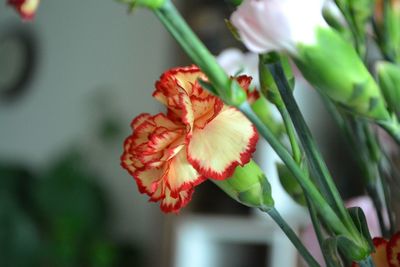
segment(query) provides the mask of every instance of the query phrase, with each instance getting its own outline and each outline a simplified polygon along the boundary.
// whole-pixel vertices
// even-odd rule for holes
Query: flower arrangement
[[[309,266],[320,266],[275,208],[267,176],[251,158],[259,136],[268,142],[283,162],[280,168],[281,180],[287,181],[285,189],[296,200],[302,199],[301,203],[307,207],[327,266],[400,267],[400,236],[396,227],[398,219],[391,209],[388,176],[398,182],[400,177],[383,141],[390,144],[395,152],[400,141],[400,0],[236,0],[226,1],[236,8],[227,24],[233,35],[247,47],[258,59],[258,81],[253,82],[251,77],[237,73],[230,77],[186,23],[170,0],[120,0],[131,8],[147,8],[152,11],[196,65],[170,69],[164,73],[156,83],[153,97],[166,107],[166,112],[153,115],[144,112],[131,122],[132,133],[125,141],[120,165],[133,176],[141,193],[147,194],[152,202],[160,202],[161,211],[177,213],[188,204],[197,185],[209,179],[235,200],[247,206],[257,208],[267,213],[280,226]],[[294,83],[300,74],[318,91],[354,152],[353,156],[363,173],[365,190],[373,200],[383,237],[371,237],[362,208],[346,208],[332,177],[293,96]],[[39,2],[38,0],[7,0],[26,20],[32,19]],[[271,104],[277,108],[283,121],[283,130],[268,112]],[[374,58],[369,55],[373,47],[377,50]],[[293,67],[300,72],[294,75]]]

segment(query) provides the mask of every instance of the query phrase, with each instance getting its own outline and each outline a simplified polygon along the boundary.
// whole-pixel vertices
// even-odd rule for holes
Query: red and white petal
[[[165,172],[165,168],[163,167],[161,168],[154,168],[138,170],[133,175],[137,183],[139,190],[141,193],[145,193],[151,196],[157,192],[158,191],[158,187],[162,186],[163,180],[163,176]]]
[[[192,91],[192,96],[195,96],[201,98],[206,98],[213,95],[209,92],[210,91],[205,90],[200,84],[198,81],[197,83],[193,84]],[[207,78],[205,76],[203,79],[203,77],[199,79],[205,82],[208,82]]]
[[[121,166],[125,169],[132,175],[133,175],[136,170],[143,167],[143,164],[130,154],[128,153],[123,153],[120,159],[121,161]]]
[[[192,97],[191,99],[193,112],[194,116],[195,126],[201,128],[202,128],[217,115],[222,109],[224,105],[222,101],[216,97],[211,95],[205,98]]]
[[[258,134],[255,128],[249,120],[241,113],[236,109],[232,107],[225,107],[219,114],[202,129],[196,127],[192,136],[188,141],[188,160],[199,173],[209,178],[220,179],[224,179],[231,176],[236,166],[248,163],[252,154],[255,150],[256,144],[258,140]]]
[[[252,77],[245,75],[241,75],[237,77],[236,78],[236,79],[240,86],[247,91],[249,90],[249,86],[251,85]]]
[[[180,128],[182,128],[182,124],[172,120],[164,114],[162,113],[158,113],[160,114],[155,115],[153,120],[154,120],[155,125],[158,127],[163,127],[169,130],[174,130]]]
[[[182,88],[178,88],[177,90],[177,94],[173,96],[168,98],[168,105],[167,103],[168,111],[168,117],[173,121],[178,122],[178,121],[187,125],[192,129],[194,117],[192,108],[192,104],[190,99],[188,95]]]
[[[152,118],[152,116],[150,114],[146,113],[142,113],[132,120],[131,124],[131,128],[134,130],[140,125],[144,122]]]
[[[191,95],[196,92],[193,91],[194,88],[195,83],[196,84],[198,79],[206,80],[206,78],[204,74],[197,68],[198,69],[193,69],[193,72],[180,72],[175,75],[175,79],[177,80],[177,84],[186,91],[188,95]]]
[[[260,98],[260,94],[258,90],[256,90],[256,88],[251,89],[250,87],[252,79],[252,77],[246,75],[243,75],[236,77],[236,79],[240,86],[244,89],[245,89],[247,96],[247,101],[251,104],[258,100]]]
[[[387,254],[388,262],[390,267],[400,267],[400,231],[393,236],[392,237],[387,245]]]
[[[163,154],[164,153],[160,151],[158,152],[148,153],[144,153],[140,154],[138,153],[134,155],[138,160],[142,163],[143,167],[148,168],[158,167],[164,164],[164,161],[162,160]]]
[[[186,155],[186,151],[183,147],[168,163],[168,169],[165,175],[165,179],[167,187],[171,192],[171,197],[177,197],[182,190],[187,190],[203,182],[206,178],[199,174],[188,161]]]
[[[190,201],[192,197],[194,190],[193,188],[189,188],[191,189],[180,191],[178,195],[179,196],[173,197],[168,189],[166,189],[165,195],[161,202],[160,206],[162,211],[167,213],[170,212],[177,213],[181,210],[180,209],[187,205]]]
[[[148,136],[154,131],[155,127],[155,125],[152,120],[148,120],[143,122],[134,130],[134,131],[132,135],[133,145],[133,147],[138,146],[148,141]]]
[[[168,99],[174,95],[176,95],[179,88],[183,89],[191,95],[193,84],[195,84],[198,78],[202,77],[205,78],[201,72],[198,67],[193,65],[188,67],[181,67],[172,69],[162,74],[160,78],[156,83],[156,89],[152,96],[164,104],[168,104]]]
[[[375,251],[372,255],[373,260],[376,266],[379,267],[389,267],[387,255],[387,247],[388,241],[382,238],[377,237],[373,239],[374,247],[375,247]]]
[[[172,131],[171,131],[164,129],[158,128],[155,133],[151,135],[150,135],[148,144],[149,148],[150,148],[155,151],[161,151],[169,146],[182,136],[184,135],[184,133],[183,129]],[[157,130],[161,130],[159,133]]]
[[[181,93],[179,98],[180,102],[179,104],[180,106],[181,115],[181,119],[184,124],[189,126],[191,130],[193,128],[194,118],[193,110],[191,101],[189,97],[186,93]]]
[[[121,162],[121,166],[127,170],[132,176],[135,171],[136,171],[136,169],[143,167],[143,165],[134,155],[131,151],[132,149],[133,141],[132,137],[129,137],[125,140],[124,145],[124,151],[120,158]]]
[[[165,91],[159,90],[155,90],[157,91],[153,92],[152,96],[162,104],[165,104],[163,105],[168,106],[168,99],[165,93],[163,92]]]

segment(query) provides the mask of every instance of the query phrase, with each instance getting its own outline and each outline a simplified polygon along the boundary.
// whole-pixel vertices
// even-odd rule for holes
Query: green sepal
[[[384,61],[378,63],[376,68],[378,81],[380,87],[390,110],[400,116],[400,66],[389,62],[382,62]]]
[[[247,100],[247,95],[243,88],[241,87],[237,81],[238,80],[232,79],[234,80],[230,80],[230,89],[228,92],[228,97],[227,101],[229,104],[237,107]]]
[[[258,165],[252,160],[244,166],[237,166],[234,173],[230,178],[223,180],[211,180],[226,193],[231,197],[242,204],[250,207],[259,208],[263,210],[268,210],[274,207],[274,201],[271,192],[271,187],[265,175]]]
[[[342,261],[338,252],[338,248],[337,239],[334,237],[330,237],[323,241],[323,243],[321,249],[322,253],[324,254],[327,267],[339,267],[343,266]]]
[[[363,211],[360,207],[353,207],[348,209],[350,215],[355,225],[358,230],[363,236],[368,243],[370,250],[371,252],[373,248],[374,247],[370,233],[368,227],[367,221],[365,215]]]
[[[282,186],[285,190],[291,197],[294,201],[303,206],[306,206],[306,201],[303,190],[293,175],[287,167],[287,166],[281,163],[277,163],[277,169],[280,182]]]
[[[349,208],[348,210],[351,218],[358,231],[350,234],[352,237],[341,235],[334,237],[337,243],[337,247],[340,252],[347,260],[360,262],[365,260],[372,253],[373,249],[373,244],[369,232],[365,217],[363,212],[361,208],[357,207],[353,208]]]
[[[271,105],[263,95],[260,95],[259,100],[258,98],[255,102],[251,103],[251,107],[253,111],[257,116],[263,123],[265,125],[267,125],[272,132],[276,137],[281,137],[285,131],[284,126],[281,122],[276,121],[271,111]]]
[[[237,29],[231,22],[230,20],[226,19],[224,20],[226,25],[228,29],[231,33],[234,38],[239,41],[241,41],[241,39]]]
[[[368,257],[370,255],[371,251],[370,249],[365,247],[366,246],[361,246],[355,242],[351,239],[342,235],[336,237],[337,241],[337,245],[338,249],[345,258],[350,261],[362,261]]]
[[[259,183],[254,185],[250,188],[246,190],[239,192],[238,197],[239,202],[243,204],[248,205],[259,208],[265,211],[270,209],[274,207],[274,202],[271,193],[271,187],[265,175],[263,174],[258,176]]]
[[[328,96],[331,100],[344,106],[354,114],[378,121],[386,121],[391,119],[383,97],[375,81],[352,46],[343,39],[337,32],[330,28],[318,28],[316,31],[316,40],[314,44],[298,44],[297,48],[298,52],[294,59],[300,70],[308,81],[324,94]]]
[[[371,254],[371,250],[367,249],[367,251],[364,246],[360,246],[350,239],[342,235],[338,235],[340,236],[331,237],[325,240],[321,249],[323,253],[327,253],[331,266],[343,266],[343,264],[339,254],[343,255],[345,261],[344,266],[348,266],[350,263],[355,261],[359,262],[364,260]],[[330,267],[330,266],[327,262],[327,266]]]

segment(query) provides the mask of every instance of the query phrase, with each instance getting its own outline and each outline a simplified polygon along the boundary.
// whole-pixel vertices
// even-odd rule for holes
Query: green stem
[[[385,210],[382,203],[386,203],[386,196],[383,200],[378,191],[378,186],[377,182],[380,182],[383,178],[384,172],[381,167],[379,167],[379,172],[374,170],[380,158],[381,151],[379,146],[375,137],[365,123],[354,120],[351,115],[343,116],[332,103],[323,95],[321,95],[324,101],[324,102],[333,118],[341,130],[349,146],[353,148],[351,151],[352,155],[361,171],[366,185],[366,191],[371,198],[377,215],[381,231],[384,236],[386,236],[387,230],[384,221],[384,212]],[[361,123],[363,131],[361,133],[356,130],[360,127],[353,129],[350,125],[351,120],[356,126]],[[370,151],[366,151],[365,143],[367,143]],[[390,209],[386,209],[387,213]],[[360,134],[364,134],[361,137]]]
[[[384,197],[383,201],[385,206],[385,209],[387,213],[389,221],[389,237],[395,233],[395,231],[396,219],[391,211],[392,209],[390,202],[391,204],[391,193],[389,189],[389,185],[387,184],[387,180],[389,175],[397,175],[392,173],[388,174],[384,169],[381,163],[379,166],[379,171],[381,175],[380,179],[379,180],[383,193]],[[389,156],[384,154],[384,158],[389,161],[390,166],[394,168],[396,168],[392,166],[395,166],[393,162],[388,158]]]
[[[238,107],[256,127],[261,136],[263,136],[286,165],[303,188],[306,194],[308,194],[310,198],[313,202],[319,213],[324,219],[328,225],[332,227],[336,233],[342,234],[347,236],[351,236],[349,232],[342,222],[310,179],[304,173],[293,159],[284,146],[278,141],[276,137],[272,135],[272,131],[265,125],[261,121],[253,112],[247,101]]]
[[[337,265],[335,265],[334,261],[330,259],[328,255],[323,251],[324,242],[325,238],[322,231],[321,223],[319,219],[312,201],[306,195],[306,199],[307,205],[314,230],[324,259],[327,267],[337,267]]]
[[[278,110],[280,113],[282,117],[286,130],[291,145],[293,158],[296,162],[296,163],[300,165],[301,161],[301,151],[298,143],[296,137],[295,131],[291,120],[289,114],[285,106],[279,107],[277,105]]]
[[[345,207],[341,197],[335,185],[327,167],[313,139],[310,131],[295,101],[280,64],[273,64],[270,68],[287,109],[291,117],[293,124],[297,131],[299,138],[310,164],[310,168],[313,176],[318,180],[324,194],[339,214],[349,229],[354,229],[354,225]]]
[[[377,215],[380,228],[381,232],[383,236],[389,236],[385,225],[383,212],[384,212],[383,206],[376,187],[378,185],[374,184],[371,184],[373,185],[366,185],[366,189],[368,194],[371,198]]]
[[[306,262],[307,262],[308,266],[313,267],[320,267],[319,263],[318,263],[305,247],[296,234],[293,230],[281,216],[278,211],[274,208],[264,211],[267,212],[272,219],[273,219],[286,235],[292,243],[296,248]]]
[[[194,33],[176,9],[170,0],[166,0],[164,4],[161,8],[153,10],[155,14],[165,26],[172,35],[196,64],[200,67],[210,80],[222,97],[229,95],[230,84],[230,80],[226,73],[219,65],[214,57]]]

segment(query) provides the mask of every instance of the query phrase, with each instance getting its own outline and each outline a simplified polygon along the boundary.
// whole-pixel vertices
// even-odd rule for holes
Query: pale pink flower
[[[315,31],[318,26],[327,26],[322,16],[322,9],[324,1],[320,0],[244,0],[243,2],[231,16],[231,20],[233,24],[237,29],[243,42],[250,51],[258,53],[265,53],[273,50],[286,51],[292,54],[296,54],[296,46],[298,43],[307,44],[315,44]]]

